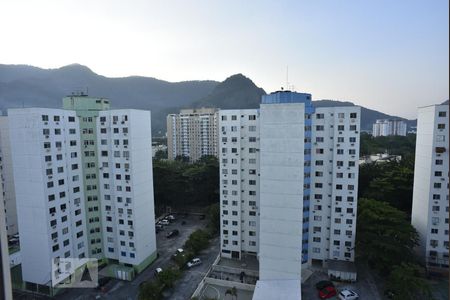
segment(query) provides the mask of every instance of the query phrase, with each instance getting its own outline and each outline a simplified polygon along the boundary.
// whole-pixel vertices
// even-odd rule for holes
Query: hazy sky
[[[0,64],[27,64],[47,68],[55,68],[72,63],[80,63],[88,66],[98,74],[113,77],[136,75],[150,76],[170,81],[201,79],[223,80],[234,73],[243,73],[268,92],[286,85],[286,67],[289,66],[289,81],[297,91],[311,92],[314,99],[343,99],[388,113],[410,118],[416,117],[416,107],[441,102],[449,98],[449,29],[448,0],[359,0],[262,1],[258,0],[153,1],[135,0],[38,0],[0,0]]]

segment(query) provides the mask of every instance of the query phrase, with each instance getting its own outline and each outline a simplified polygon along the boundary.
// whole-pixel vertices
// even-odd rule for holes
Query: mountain
[[[248,78],[241,74],[237,74],[231,76],[224,81],[218,84],[209,95],[193,103],[193,107],[217,107],[223,109],[235,109],[258,108],[262,95],[267,94],[263,89],[258,87]]]
[[[135,76],[120,78],[108,78],[95,73],[87,67],[77,64],[73,64],[56,69],[42,69],[30,66],[20,65],[0,65],[0,110],[16,107],[44,107],[59,108],[62,104],[61,98],[77,90],[88,91],[90,95],[109,98],[113,108],[127,108],[148,109],[152,111],[152,123],[154,133],[165,132],[165,116],[168,111],[175,112],[181,107],[189,104],[210,94],[219,82],[212,81],[197,81],[169,82],[148,77]]]
[[[119,78],[109,78],[97,74],[87,67],[79,64],[74,64],[55,69],[45,69],[24,65],[0,65],[0,110],[17,107],[40,107],[61,108],[61,98],[75,91],[88,91],[91,96],[105,97],[110,99],[113,108],[128,108],[147,109],[152,111],[152,126],[154,134],[161,135],[166,132],[166,116],[170,113],[177,113],[180,108],[199,107],[215,107],[223,109],[258,108],[262,94],[267,94],[263,89],[258,87],[248,78],[241,74],[233,75],[221,82],[211,81],[197,81],[169,82],[149,77],[134,76]],[[361,126],[363,130],[371,130],[372,126],[376,119],[397,118],[377,111],[362,107]],[[354,103],[334,100],[315,100],[314,103],[317,107],[355,105]],[[416,126],[416,120],[407,120],[408,126]]]

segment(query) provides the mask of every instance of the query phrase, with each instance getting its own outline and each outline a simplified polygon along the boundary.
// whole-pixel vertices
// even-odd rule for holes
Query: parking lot
[[[155,276],[153,271],[158,267],[165,269],[174,264],[170,257],[175,253],[176,249],[181,248],[191,233],[198,229],[205,228],[207,220],[199,220],[199,216],[193,215],[185,216],[181,216],[170,225],[164,226],[164,230],[160,232],[156,235],[159,257],[148,267],[134,278],[131,282],[112,279],[105,287],[104,293],[97,289],[76,289],[68,290],[56,298],[58,299],[81,300],[96,299],[99,295],[100,299],[125,300],[134,300],[138,298],[139,286],[142,282],[153,280]],[[206,271],[210,264],[209,261],[212,257],[211,264],[217,255],[219,250],[219,245],[217,237],[208,250],[199,257],[206,259],[203,264],[183,273],[182,277],[173,289],[167,292],[168,299],[188,299],[196,287],[203,277],[202,273]],[[172,238],[166,238],[166,233],[174,229],[179,229],[179,235]],[[181,225],[182,221],[187,224]]]
[[[362,274],[358,273],[358,282],[352,283],[334,282],[336,288],[338,292],[345,288],[350,289],[354,291],[358,294],[360,299],[369,300],[378,300],[382,299],[379,292],[377,288],[370,277],[367,277]],[[302,299],[319,299],[318,292],[315,286],[316,283],[323,280],[329,280],[328,276],[325,272],[315,271],[303,285],[302,283]],[[338,299],[338,297],[333,297],[332,299]]]

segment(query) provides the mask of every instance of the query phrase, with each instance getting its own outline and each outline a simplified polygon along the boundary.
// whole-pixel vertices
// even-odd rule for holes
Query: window
[[[445,129],[445,124],[438,124],[437,128],[440,129]]]
[[[441,159],[437,159],[435,162],[436,165],[443,165],[443,160]]]
[[[256,115],[249,115],[248,118],[248,120],[256,120]]]
[[[49,120],[48,115],[42,115],[42,121],[47,122]]]
[[[350,130],[352,131],[356,131],[357,130],[357,126],[355,125],[350,125]]]
[[[340,155],[344,154],[344,150],[342,149],[337,149],[337,154]]]
[[[53,118],[55,122],[59,122],[60,120],[60,116],[54,116]]]
[[[357,113],[350,113],[350,118],[357,118]]]
[[[324,119],[324,114],[320,113],[316,114],[316,119]]]
[[[344,125],[338,125],[338,131],[344,131]]]
[[[248,129],[250,132],[255,132],[256,130],[256,126],[249,126]]]
[[[316,125],[316,131],[323,131],[324,130],[324,126],[322,125]]]

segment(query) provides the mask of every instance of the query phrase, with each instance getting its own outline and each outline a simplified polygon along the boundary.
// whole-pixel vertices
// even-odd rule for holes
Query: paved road
[[[218,255],[220,250],[220,241],[219,237],[212,239],[209,248],[201,252],[198,257],[202,260],[202,264],[200,265],[184,271],[181,278],[176,282],[174,288],[164,293],[165,299],[178,300],[183,300],[190,299],[190,297],[194,292],[198,285],[204,277]]]
[[[177,249],[182,247],[189,236],[194,231],[201,228],[205,228],[206,224],[206,220],[199,220],[197,216],[189,216],[185,218],[181,217],[173,223],[165,227],[165,229],[157,234],[157,247],[160,257],[142,272],[131,282],[117,280],[113,279],[106,285],[107,291],[103,293],[95,289],[75,289],[69,290],[56,298],[63,300],[88,300],[95,299],[96,296],[100,296],[100,299],[123,300],[134,300],[138,298],[139,286],[142,282],[154,279],[154,270],[158,267],[165,269],[173,264],[171,257]],[[180,233],[177,237],[166,239],[166,233],[174,229],[178,229]],[[181,225],[182,220],[186,221],[186,225]],[[187,287],[183,290],[188,290]]]

